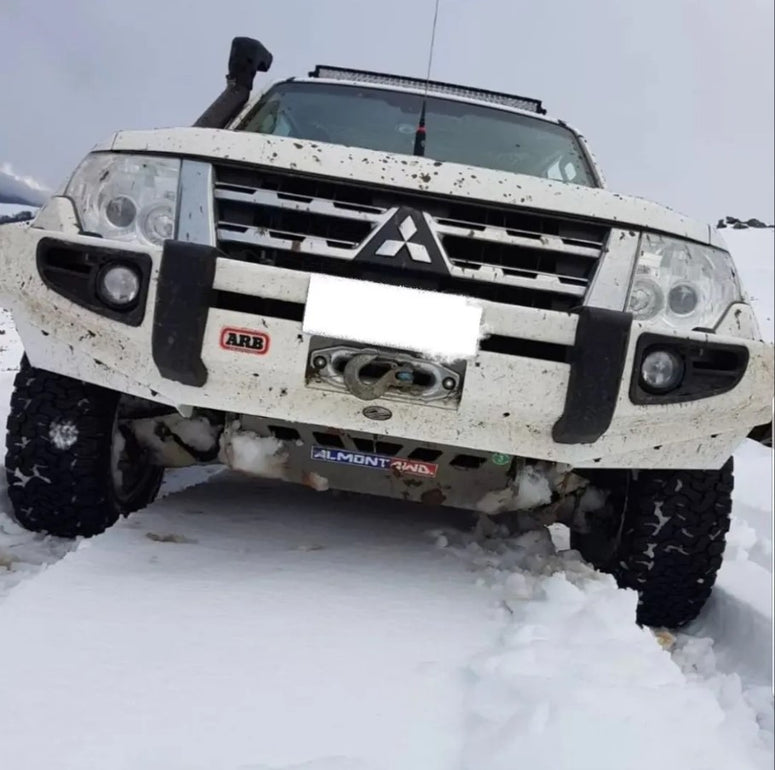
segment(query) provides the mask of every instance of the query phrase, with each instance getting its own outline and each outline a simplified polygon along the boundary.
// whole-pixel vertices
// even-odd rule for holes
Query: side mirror
[[[194,127],[223,128],[231,122],[245,105],[249,98],[256,72],[268,72],[273,60],[272,54],[257,40],[245,37],[235,37],[232,42],[228,65],[227,84],[224,90],[198,119],[194,124]]]

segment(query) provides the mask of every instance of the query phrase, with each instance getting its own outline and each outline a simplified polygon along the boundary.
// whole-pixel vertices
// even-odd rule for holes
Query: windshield
[[[563,181],[586,186],[598,186],[575,133],[561,125],[492,107],[429,96],[427,102],[425,156],[430,158]],[[413,155],[415,136],[423,98],[417,94],[350,85],[296,82],[277,84],[266,93],[239,128],[245,131],[332,143],[394,153]]]

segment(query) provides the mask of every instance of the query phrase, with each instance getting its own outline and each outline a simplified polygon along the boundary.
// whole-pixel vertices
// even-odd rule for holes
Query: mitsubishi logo
[[[367,262],[374,267],[389,267],[418,272],[448,273],[447,263],[437,240],[432,233],[425,214],[409,207],[401,206],[391,212],[385,222],[372,233],[370,237],[362,246],[355,258],[356,262]]]
[[[411,241],[416,236],[418,229],[413,220],[411,215],[407,215],[401,222],[398,227],[402,240],[387,240],[383,241],[376,251],[376,255],[387,257],[395,257],[402,249],[406,248],[411,259],[417,262],[430,263],[431,259],[428,251],[425,246]]]

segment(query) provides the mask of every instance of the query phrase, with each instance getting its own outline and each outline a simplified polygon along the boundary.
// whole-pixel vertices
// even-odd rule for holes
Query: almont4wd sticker
[[[270,336],[264,332],[249,329],[230,327],[225,327],[221,330],[220,339],[220,347],[227,350],[230,350],[258,355],[264,355],[269,352],[270,344]]]
[[[435,478],[438,471],[438,465],[434,463],[340,449],[315,446],[311,448],[311,459],[319,461],[355,466],[367,469],[390,471],[426,478]]]

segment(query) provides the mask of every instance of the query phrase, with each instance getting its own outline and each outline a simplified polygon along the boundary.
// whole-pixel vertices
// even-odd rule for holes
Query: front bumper
[[[474,361],[469,362],[462,397],[455,408],[383,399],[368,403],[391,410],[391,419],[377,423],[364,414],[365,403],[348,393],[316,388],[306,382],[309,343],[301,323],[310,274],[232,260],[208,247],[168,241],[165,251],[122,245],[120,250],[147,254],[152,262],[144,316],[137,325],[126,325],[73,302],[45,284],[35,266],[38,242],[47,237],[72,246],[107,247],[104,240],[81,235],[74,226],[50,232],[37,226],[4,226],[0,231],[3,304],[11,310],[32,365],[179,407],[197,407],[454,447],[554,461],[578,467],[650,467],[719,468],[752,427],[771,420],[773,361],[771,345],[734,336],[733,320],[712,334],[679,335],[698,344],[717,342],[748,348],[748,363],[744,376],[733,389],[715,396],[674,404],[635,404],[629,390],[639,337],[654,330],[615,311],[586,308],[575,314],[483,302],[485,324],[499,344],[483,345]],[[224,344],[224,330],[242,330],[249,339],[242,350]],[[738,329],[749,308],[741,304],[733,318]],[[263,350],[248,349],[261,337],[268,342]]]

